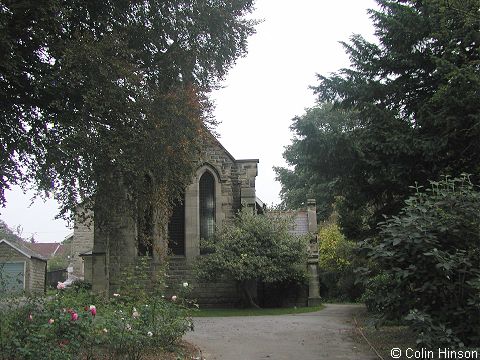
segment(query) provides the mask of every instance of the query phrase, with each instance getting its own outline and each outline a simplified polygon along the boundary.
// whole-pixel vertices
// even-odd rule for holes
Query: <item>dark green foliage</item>
[[[206,241],[204,246],[209,249],[209,254],[199,257],[197,265],[197,273],[200,278],[206,280],[215,280],[224,276],[237,281],[245,292],[247,297],[252,296],[246,288],[255,280],[266,283],[296,282],[303,283],[306,279],[307,242],[306,238],[293,235],[289,232],[292,225],[292,220],[275,214],[263,215],[254,214],[251,208],[244,208],[235,219],[233,223],[223,225],[221,230],[216,233],[214,239],[210,241]],[[249,302],[253,299],[245,299]]]
[[[400,304],[404,295],[400,294],[395,294],[395,299],[390,291],[393,281],[390,274],[381,272],[371,277],[366,278],[364,281],[364,292],[362,295],[362,300],[365,304],[368,310],[374,314],[382,316],[386,319],[393,319],[392,315],[387,313],[386,306],[386,299],[390,297],[390,301]],[[393,318],[396,318],[396,313]]]
[[[4,204],[4,191],[11,185],[32,181],[41,192],[54,193],[61,204],[63,215],[85,199],[93,199],[96,192],[112,188],[112,183],[121,182],[134,198],[145,191],[145,173],[153,179],[147,192],[160,192],[168,205],[177,197],[190,180],[192,160],[197,153],[203,125],[212,125],[206,94],[226,72],[238,56],[245,54],[247,37],[253,32],[254,21],[248,21],[243,17],[252,10],[252,0],[221,1],[85,1],[63,2],[57,0],[23,1],[4,1],[0,6],[0,95],[2,99],[0,115],[0,204]]]
[[[417,188],[416,194],[409,198],[399,215],[389,218],[380,224],[380,231],[377,238],[366,240],[364,247],[379,274],[374,281],[367,279],[367,305],[382,313],[387,318],[406,318],[418,334],[420,343],[425,346],[457,346],[463,344],[470,346],[480,346],[480,189],[471,183],[467,176],[454,179],[447,178],[438,182],[431,182],[431,188],[424,190]]]
[[[295,206],[295,200],[314,195],[324,207],[332,203],[332,196],[340,194],[346,201],[339,211],[342,228],[349,238],[362,239],[372,233],[384,214],[391,215],[398,213],[410,191],[408,186],[416,182],[425,186],[428,179],[439,179],[440,175],[466,172],[477,176],[480,172],[480,87],[480,24],[478,12],[479,0],[451,1],[378,0],[379,10],[370,12],[375,28],[376,42],[370,42],[355,34],[344,46],[350,58],[350,67],[328,76],[318,76],[320,82],[314,89],[318,95],[319,109],[309,110],[304,116],[294,119],[293,128],[297,136],[284,155],[288,163],[296,168],[293,173],[283,169],[278,175],[283,187],[283,200]],[[334,102],[333,114],[328,114],[326,102]]]
[[[332,210],[332,205],[334,201],[333,194],[337,180],[343,175],[347,174],[351,165],[352,149],[349,137],[354,125],[353,115],[346,111],[334,111],[331,104],[323,104],[308,110],[303,116],[294,118],[291,128],[295,135],[291,145],[287,146],[283,155],[289,165],[293,166],[293,170],[276,167],[277,178],[282,184],[281,196],[284,204],[287,208],[294,209],[304,206],[307,198],[315,198],[317,202],[317,210],[319,218],[324,219],[328,218]]]
[[[476,183],[480,174],[480,25],[478,0],[453,1],[378,0],[379,11],[369,11],[375,27],[376,42],[369,42],[359,35],[354,35],[343,45],[350,58],[350,67],[328,76],[319,76],[319,85],[313,88],[318,96],[319,105],[300,118],[295,118],[292,126],[297,136],[284,155],[294,170],[277,169],[283,187],[282,196],[287,205],[305,197],[314,189],[329,193],[313,194],[324,207],[336,202],[342,232],[349,238],[359,240],[378,235],[378,243],[369,242],[372,263],[368,264],[372,277],[366,284],[367,291],[365,298],[369,307],[380,311],[388,318],[408,317],[423,344],[479,344],[479,220],[478,193],[466,179],[447,180],[435,183],[429,192],[419,192],[407,201],[407,207],[401,210],[412,190],[408,185],[428,186],[428,180],[439,180],[443,174],[472,173],[471,180]],[[377,228],[384,215],[390,219]]]

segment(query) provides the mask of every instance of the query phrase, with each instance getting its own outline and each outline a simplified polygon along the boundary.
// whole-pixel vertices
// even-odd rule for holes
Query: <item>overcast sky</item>
[[[280,185],[276,182],[272,166],[285,166],[282,156],[285,146],[289,144],[292,137],[289,128],[293,117],[304,113],[304,109],[315,105],[315,98],[309,86],[317,84],[315,73],[326,75],[348,65],[348,59],[338,41],[346,41],[354,33],[359,33],[372,40],[373,28],[366,12],[368,8],[376,8],[375,0],[338,0],[334,1],[308,0],[285,1],[281,0],[257,0],[254,18],[265,20],[257,28],[257,33],[250,38],[247,56],[238,60],[223,83],[223,88],[212,94],[216,104],[215,115],[220,124],[217,130],[222,144],[237,159],[258,158],[257,196],[268,205],[279,203]],[[20,225],[23,229],[23,237],[28,238],[33,234],[36,240],[42,242],[60,242],[71,231],[63,220],[53,220],[58,211],[56,203],[52,200],[43,203],[40,199],[29,207],[32,194],[24,194],[18,189],[7,193],[7,207],[0,210],[0,216],[12,229]]]

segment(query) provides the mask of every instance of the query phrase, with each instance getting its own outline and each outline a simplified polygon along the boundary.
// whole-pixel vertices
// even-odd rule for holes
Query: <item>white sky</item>
[[[250,38],[247,56],[238,60],[223,83],[223,88],[212,94],[216,104],[215,116],[221,123],[216,131],[221,135],[220,141],[236,159],[258,158],[257,196],[268,205],[279,203],[280,184],[276,182],[272,166],[285,166],[282,156],[285,146],[289,144],[292,137],[289,128],[293,117],[304,113],[304,109],[315,105],[315,97],[308,87],[317,84],[315,73],[326,75],[348,65],[348,59],[338,41],[347,41],[350,35],[356,32],[372,40],[373,28],[366,12],[367,8],[376,8],[375,0],[298,0],[294,1],[274,0],[257,0],[254,18],[264,20],[257,28],[257,33]],[[44,203],[39,199],[29,207],[32,194],[24,194],[17,188],[7,193],[7,207],[0,210],[0,216],[12,229],[20,225],[23,229],[23,237],[28,238],[33,234],[36,240],[42,242],[60,242],[71,231],[63,220],[54,220],[58,206],[52,199]]]

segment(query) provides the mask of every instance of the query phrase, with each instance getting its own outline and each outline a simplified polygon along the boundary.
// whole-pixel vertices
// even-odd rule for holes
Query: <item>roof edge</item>
[[[237,160],[225,147],[221,142],[212,132],[207,129],[206,130],[207,134],[214,140],[234,163],[239,163],[252,162],[259,163],[259,159],[239,159]]]
[[[31,258],[35,258],[43,261],[47,261],[48,260],[40,256],[29,254],[24,250],[13,244],[9,241],[5,239],[1,239],[0,241],[0,245],[1,243],[5,243],[25,256],[31,259]]]
[[[207,133],[222,149],[233,162],[237,162],[237,160],[231,154],[223,145],[220,141],[212,132],[207,129]]]
[[[241,163],[252,162],[259,163],[259,159],[239,159],[234,161],[238,162],[236,163]]]

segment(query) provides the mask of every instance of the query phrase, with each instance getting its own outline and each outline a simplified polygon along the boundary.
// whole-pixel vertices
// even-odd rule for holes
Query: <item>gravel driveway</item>
[[[352,321],[354,313],[361,310],[361,305],[327,304],[325,309],[321,311],[303,314],[268,316],[194,318],[195,331],[187,334],[184,339],[201,347],[203,356],[207,360],[221,359],[226,360],[258,360],[262,359],[283,360],[301,360],[344,359],[373,360],[377,358],[365,347],[354,344],[349,334],[353,328]]]

